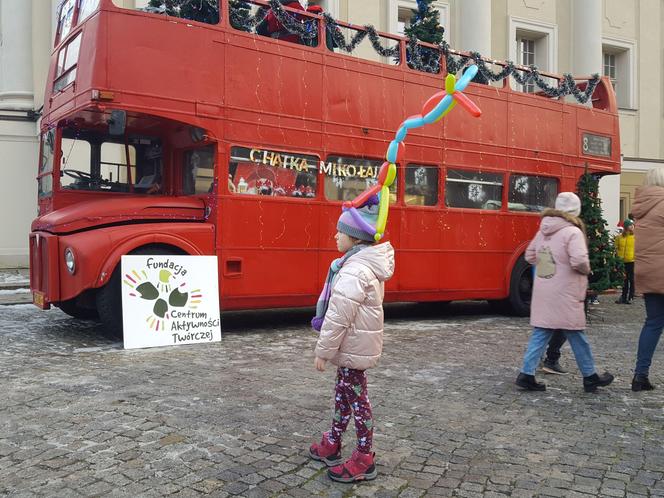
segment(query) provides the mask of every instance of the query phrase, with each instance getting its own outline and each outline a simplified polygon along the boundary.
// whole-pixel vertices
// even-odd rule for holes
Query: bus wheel
[[[508,300],[509,306],[512,313],[517,316],[529,316],[533,284],[533,276],[531,267],[522,255],[520,256],[515,265],[512,271],[510,282],[510,292]]]
[[[90,307],[84,307],[78,304],[78,298],[68,300],[59,302],[56,306],[69,316],[79,319],[92,320],[100,319],[96,308]]]
[[[122,339],[123,333],[122,299],[121,290],[121,265],[119,262],[106,285],[98,290],[96,298],[97,308],[102,323],[104,327],[104,334],[108,337],[114,339]],[[184,254],[183,252],[168,246],[145,246],[137,249],[131,252],[130,255],[173,255]]]

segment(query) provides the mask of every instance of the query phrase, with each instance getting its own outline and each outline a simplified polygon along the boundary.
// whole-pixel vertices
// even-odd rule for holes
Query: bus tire
[[[531,302],[533,283],[533,275],[531,266],[522,255],[518,259],[513,268],[510,280],[510,292],[507,301],[511,314],[518,316],[529,316]]]
[[[88,320],[96,320],[100,318],[96,308],[79,306],[77,297],[69,300],[59,302],[55,305],[62,311],[73,318]]]
[[[122,299],[121,288],[121,265],[119,261],[107,284],[99,289],[96,296],[96,303],[100,319],[103,325],[104,335],[112,339],[123,339],[123,331]],[[133,255],[174,255],[185,254],[181,251],[169,246],[144,246],[136,249],[128,254]]]

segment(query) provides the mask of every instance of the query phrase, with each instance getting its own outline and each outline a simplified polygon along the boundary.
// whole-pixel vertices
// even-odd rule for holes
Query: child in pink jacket
[[[321,333],[316,346],[314,365],[317,370],[323,371],[328,361],[337,367],[335,394],[335,411],[330,431],[324,433],[320,442],[310,446],[310,456],[329,465],[328,476],[335,481],[348,482],[373,479],[377,476],[372,449],[373,421],[371,406],[367,392],[366,370],[376,365],[381,355],[383,339],[383,312],[384,282],[390,278],[394,271],[394,251],[390,243],[374,244],[374,233],[368,233],[354,220],[349,211],[344,211],[338,220],[336,240],[338,250],[345,254],[332,262],[325,285],[318,302],[316,316],[312,321],[312,326]],[[350,458],[342,464],[341,451],[341,440],[353,413],[358,445]],[[375,226],[379,207],[372,202],[357,210],[369,225]]]
[[[596,372],[590,345],[583,331],[586,325],[584,304],[590,268],[584,224],[579,218],[581,203],[577,195],[571,192],[562,192],[557,197],[554,208],[543,211],[539,231],[526,250],[526,261],[535,266],[530,321],[533,329],[524,358],[522,369],[516,380],[516,385],[526,390],[545,391],[545,384],[537,382],[534,375],[541,358],[554,332],[559,331],[564,333],[573,351],[579,368],[583,376],[583,384],[585,392],[595,392],[597,387],[609,385],[615,378],[607,372],[600,376]]]

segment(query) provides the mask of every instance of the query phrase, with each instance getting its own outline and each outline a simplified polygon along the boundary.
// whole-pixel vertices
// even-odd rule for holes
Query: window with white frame
[[[604,39],[602,49],[603,75],[608,76],[612,83],[616,96],[618,107],[623,108],[631,109],[636,107],[634,95],[635,83],[636,76],[634,63],[635,57],[635,43],[623,40]]]
[[[535,40],[524,36],[518,40],[519,58],[519,63],[525,66],[536,65],[536,47]],[[535,91],[535,84],[531,82],[523,86],[523,91],[526,92],[531,93]]]
[[[535,65],[542,72],[550,72],[555,73],[557,69],[557,26],[540,21],[510,17],[509,22],[510,41],[509,54],[509,59],[516,61],[523,66]],[[523,92],[535,92],[539,90],[534,83],[530,83],[521,87]],[[546,82],[554,85],[557,83],[553,80]]]
[[[413,14],[411,9],[406,7],[401,7],[401,5],[398,9],[398,16],[397,33],[402,36],[405,36],[405,29],[410,26],[410,22]]]
[[[611,81],[613,87],[615,92],[617,82],[616,75],[616,54],[604,52],[603,55],[603,75],[608,76]]]

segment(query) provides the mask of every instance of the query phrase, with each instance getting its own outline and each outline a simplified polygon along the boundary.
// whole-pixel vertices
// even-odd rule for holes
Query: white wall
[[[0,268],[28,267],[28,237],[31,222],[36,216],[37,185],[35,179],[37,168],[38,144],[34,123],[0,121],[0,168],[2,172],[2,180],[0,184]]]
[[[603,218],[607,221],[609,231],[613,231],[620,219],[619,205],[620,195],[620,175],[607,175],[600,180],[599,187],[599,193],[602,203]]]

